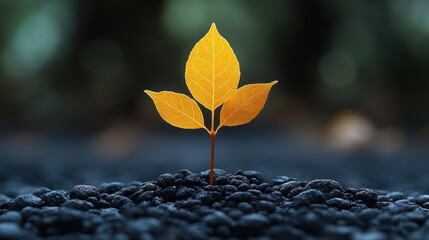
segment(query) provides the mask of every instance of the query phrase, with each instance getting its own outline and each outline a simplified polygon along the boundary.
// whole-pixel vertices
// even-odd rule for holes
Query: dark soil
[[[0,195],[0,239],[115,239],[120,240],[141,239],[264,239],[365,240],[429,239],[429,195],[409,194],[362,188],[345,188],[335,180],[321,179],[302,181],[285,176],[276,177],[266,181],[258,171],[238,171],[233,174],[220,170],[215,171],[215,186],[208,185],[208,171],[197,174],[185,169],[173,174],[167,173],[160,175],[155,181],[122,183],[118,182],[104,183],[99,186],[78,185],[66,190],[53,190],[43,187],[34,189],[28,194]],[[15,192],[26,192],[22,188]]]

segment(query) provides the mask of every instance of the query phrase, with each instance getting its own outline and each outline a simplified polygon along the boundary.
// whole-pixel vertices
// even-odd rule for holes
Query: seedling
[[[196,101],[186,95],[169,91],[154,92],[149,90],[144,90],[152,99],[158,111],[163,119],[170,124],[176,127],[186,129],[204,129],[211,136],[211,153],[209,183],[213,186],[214,178],[214,157],[215,137],[222,126],[236,126],[248,123],[259,114],[265,103],[271,87],[278,82],[276,80],[270,83],[250,84],[237,89],[239,81],[240,75],[239,63],[232,49],[229,44],[218,32],[214,22],[207,34],[195,45],[190,54],[186,65],[185,76],[186,84],[192,95],[198,102],[206,108],[211,111],[211,119],[210,130],[205,125],[202,112]],[[215,110],[222,105],[218,127],[215,128]]]

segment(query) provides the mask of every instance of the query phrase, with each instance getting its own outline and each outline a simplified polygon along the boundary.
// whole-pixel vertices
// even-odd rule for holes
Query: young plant
[[[155,92],[148,90],[144,90],[153,100],[158,111],[163,119],[170,124],[176,127],[186,129],[204,129],[211,136],[211,155],[209,181],[210,185],[213,185],[214,179],[214,157],[215,137],[222,126],[235,126],[245,124],[249,122],[258,115],[265,103],[271,87],[278,82],[276,80],[270,83],[250,84],[237,89],[239,81],[240,75],[239,63],[232,49],[229,44],[218,32],[213,22],[209,31],[194,47],[190,54],[186,65],[185,76],[186,84],[192,95],[198,102],[206,108],[211,111],[211,120],[210,129],[205,126],[202,112],[196,101],[186,95],[168,91]],[[215,110],[222,105],[218,127],[215,128]]]

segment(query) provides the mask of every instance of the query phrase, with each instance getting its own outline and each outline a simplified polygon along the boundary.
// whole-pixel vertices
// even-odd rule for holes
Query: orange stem
[[[211,139],[211,154],[210,167],[209,182],[213,187],[214,181],[214,154],[215,140],[215,136],[216,136],[215,132],[211,131],[210,133]]]

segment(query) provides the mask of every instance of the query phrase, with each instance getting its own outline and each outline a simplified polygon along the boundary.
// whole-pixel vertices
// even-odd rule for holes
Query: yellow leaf
[[[237,88],[240,76],[239,63],[232,49],[229,44],[218,32],[214,22],[207,34],[196,44],[191,52],[186,65],[185,76],[187,85],[193,97],[206,108],[213,111],[231,97]]]
[[[202,112],[196,102],[187,96],[186,95],[168,91],[156,92],[145,90],[145,94],[146,93],[151,97],[154,102],[156,107],[162,118],[170,124],[177,127],[187,129],[192,129],[205,128],[204,123]]]
[[[218,129],[222,126],[235,126],[245,124],[249,122],[259,114],[265,103],[269,92],[272,86],[278,82],[273,80],[273,82],[264,84],[252,84],[246,85],[238,89],[233,96],[226,101],[222,107],[220,115],[220,124]]]

